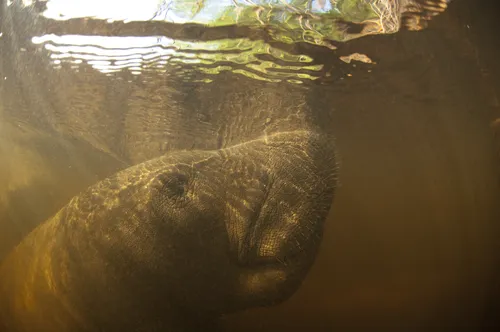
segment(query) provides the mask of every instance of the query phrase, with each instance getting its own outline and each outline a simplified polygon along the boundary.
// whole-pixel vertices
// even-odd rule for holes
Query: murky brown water
[[[500,309],[498,237],[500,230],[500,189],[499,185],[500,129],[500,65],[496,62],[500,55],[499,39],[494,34],[495,18],[487,2],[464,1],[456,2],[426,30],[418,32],[400,32],[394,35],[366,37],[341,45],[337,51],[308,45],[298,45],[302,52],[324,65],[319,79],[305,85],[305,99],[316,112],[316,122],[336,136],[341,165],[340,183],[317,262],[300,290],[288,301],[276,307],[249,311],[224,318],[229,331],[290,331],[311,329],[317,331],[430,331],[487,330],[495,324],[494,316]],[[24,118],[0,122],[0,219],[0,258],[38,223],[52,214],[72,196],[83,188],[123,167],[122,161],[77,140],[59,140],[57,135],[46,135],[30,124],[29,109]],[[21,105],[22,95],[6,79],[2,84],[2,91],[11,95],[1,104],[4,110]],[[346,65],[337,60],[339,55],[347,55],[357,51],[368,55],[376,64]],[[131,91],[117,86],[102,97],[115,96],[107,105],[120,108],[119,98]],[[259,80],[241,78],[239,82],[252,91],[259,90]],[[232,76],[223,74],[213,77],[214,84],[231,85]],[[211,96],[211,104],[224,103],[224,96]],[[111,84],[98,79],[108,90]],[[9,68],[0,68],[1,73],[10,73]],[[119,138],[108,132],[110,141]],[[207,102],[187,100],[187,104]],[[41,95],[51,92],[38,89]]]

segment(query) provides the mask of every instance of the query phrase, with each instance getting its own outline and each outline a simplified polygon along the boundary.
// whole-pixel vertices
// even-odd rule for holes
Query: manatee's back
[[[74,331],[75,323],[79,318],[74,312],[70,312],[54,290],[54,272],[52,268],[52,261],[53,257],[50,253],[57,237],[51,225],[59,219],[59,214],[51,220],[38,227],[25,238],[5,259],[0,267],[0,324],[3,324],[2,331],[49,331],[48,326],[57,327],[57,331]],[[40,305],[40,294],[44,294],[42,299],[43,305]],[[45,253],[45,255],[40,255],[37,251]]]

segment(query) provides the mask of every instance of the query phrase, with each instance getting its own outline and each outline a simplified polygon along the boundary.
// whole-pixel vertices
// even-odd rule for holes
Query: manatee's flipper
[[[427,22],[432,19],[436,16],[444,12],[447,8],[451,0],[408,0],[406,5],[403,5],[402,14],[401,27],[408,30],[415,31],[421,30],[427,27]]]

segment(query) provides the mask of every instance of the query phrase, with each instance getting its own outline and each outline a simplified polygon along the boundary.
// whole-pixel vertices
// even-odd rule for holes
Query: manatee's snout
[[[248,295],[258,302],[274,303],[284,300],[295,291],[313,263],[321,240],[325,220],[332,204],[336,185],[337,169],[333,141],[330,137],[306,131],[278,133],[243,146],[238,146],[221,151],[223,159],[232,160],[231,164],[242,173],[227,172],[235,177],[228,176],[226,203],[226,222],[231,250],[242,270],[241,280],[243,289],[247,288]],[[236,184],[238,179],[246,179],[245,190]],[[245,162],[236,162],[240,155]]]

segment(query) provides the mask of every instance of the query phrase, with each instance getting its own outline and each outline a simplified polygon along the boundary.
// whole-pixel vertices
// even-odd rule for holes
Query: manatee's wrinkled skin
[[[181,331],[206,330],[219,315],[251,307],[278,303],[286,299],[297,289],[313,262],[321,237],[323,224],[332,202],[336,183],[335,153],[331,138],[308,131],[296,131],[275,134],[224,149],[211,151],[180,151],[133,166],[96,184],[74,198],[52,218],[29,234],[6,259],[0,270],[0,316],[4,331]]]

